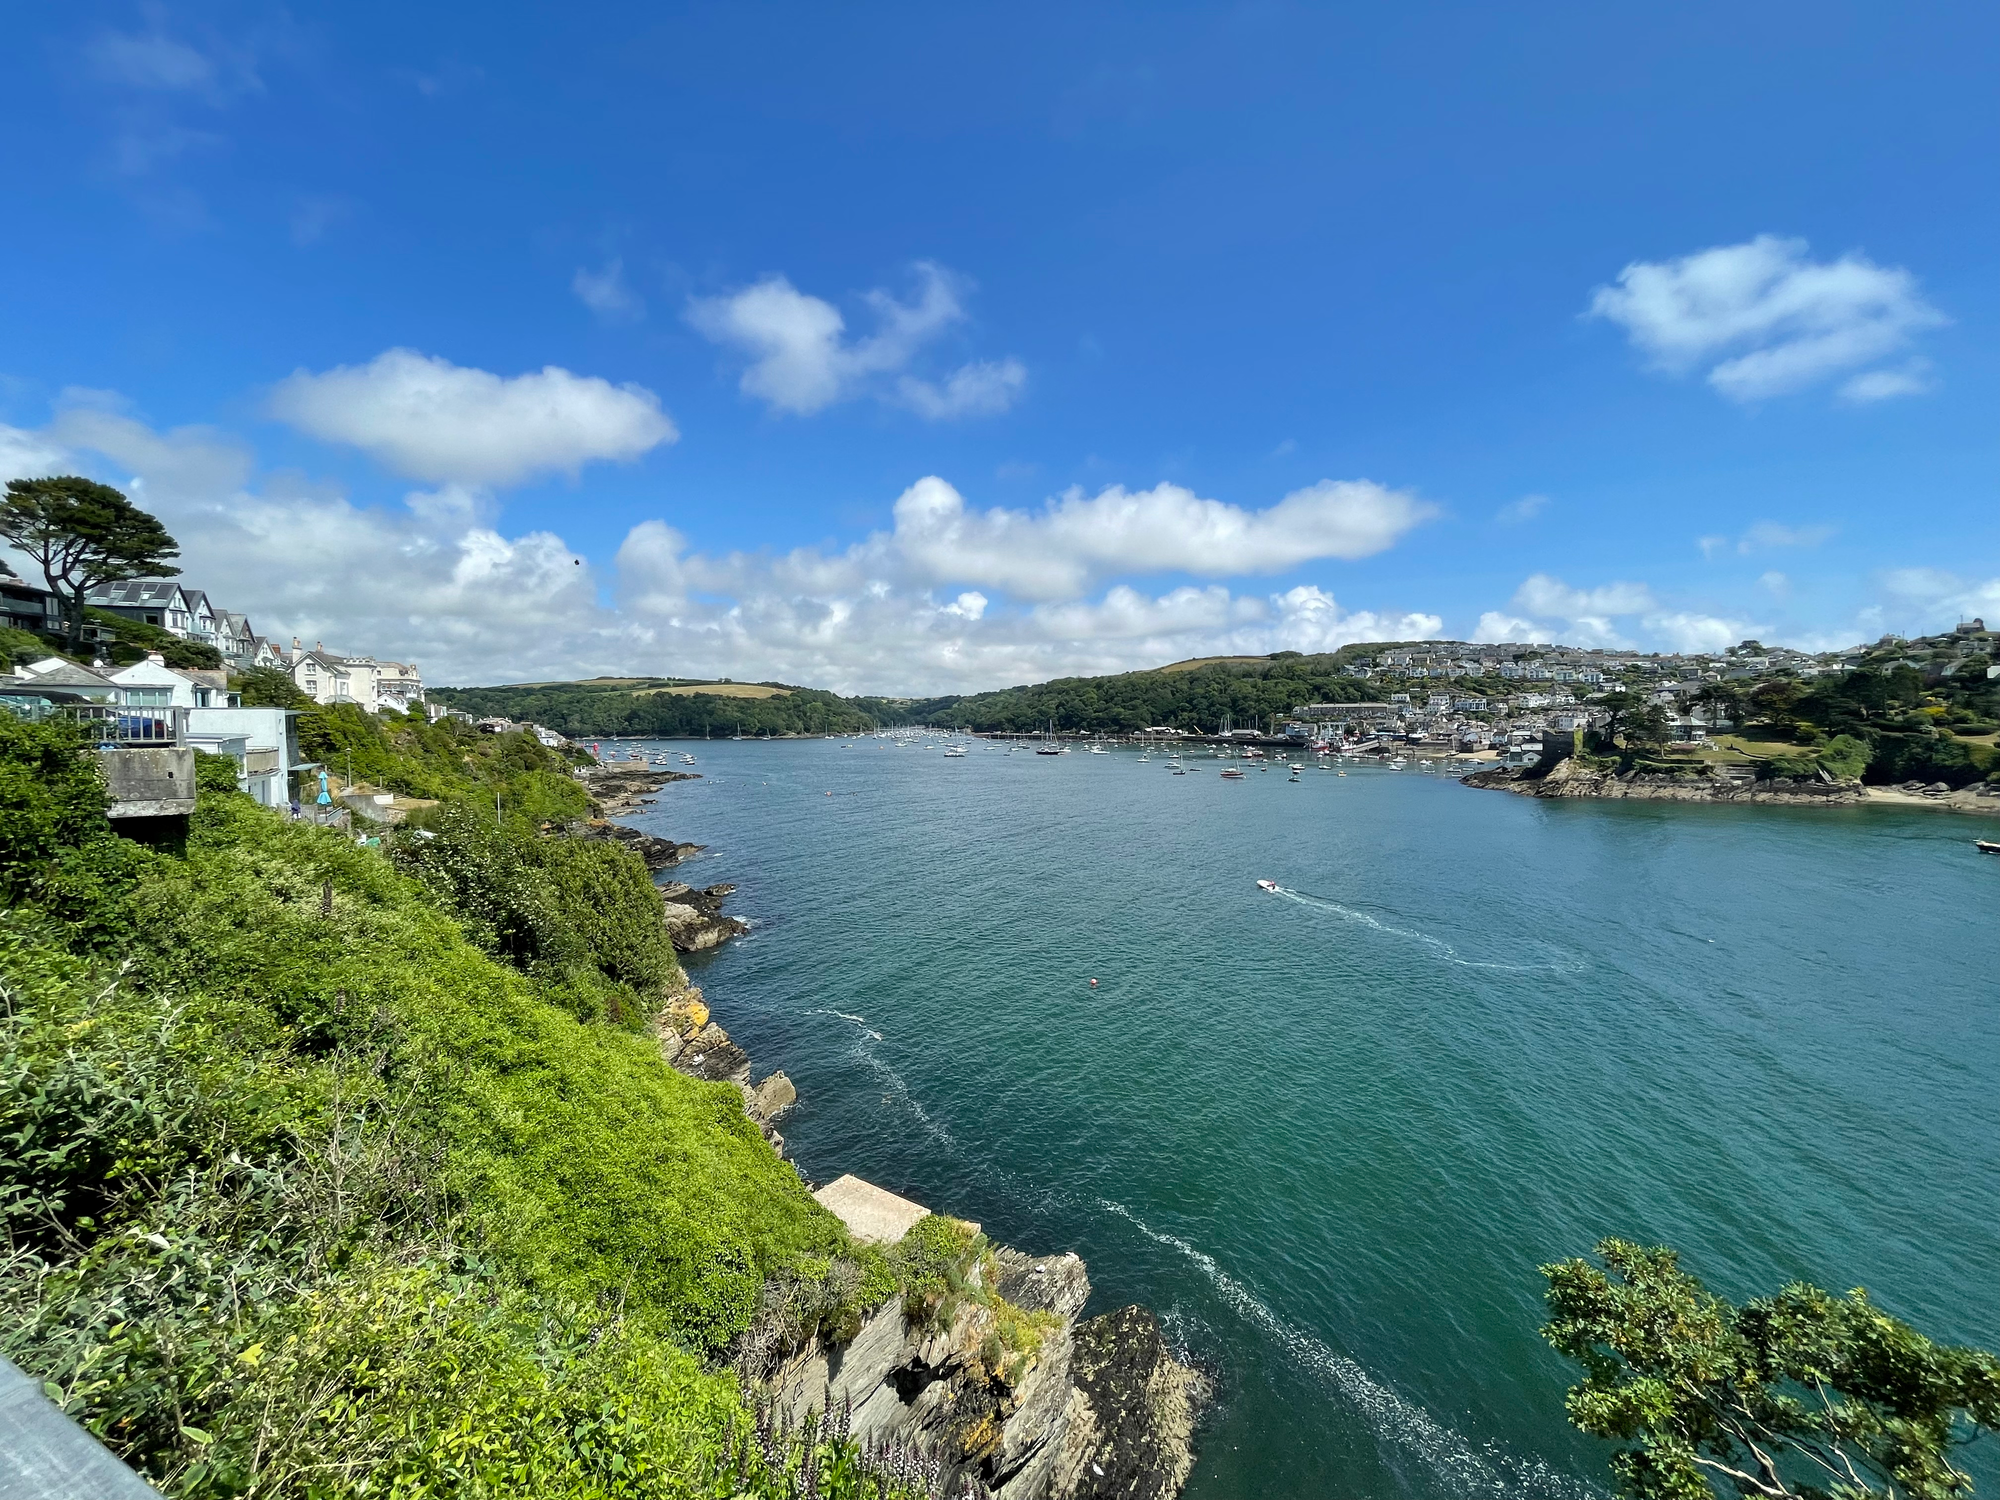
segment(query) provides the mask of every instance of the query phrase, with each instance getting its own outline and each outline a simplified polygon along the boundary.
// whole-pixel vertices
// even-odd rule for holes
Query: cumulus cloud
[[[798,290],[783,275],[774,275],[730,294],[689,300],[687,319],[705,337],[747,357],[739,388],[782,411],[805,415],[862,395],[906,407],[931,421],[996,413],[1010,408],[1026,386],[1026,368],[1017,360],[973,361],[932,380],[910,369],[927,347],[967,317],[962,299],[969,284],[933,263],[916,265],[916,291],[907,301],[879,288],[862,297],[877,323],[869,337],[848,339],[845,318],[831,303]]]
[[[907,489],[894,506],[896,550],[934,579],[994,585],[1026,599],[1075,598],[1094,578],[1124,573],[1183,572],[1212,578],[1276,572],[1325,557],[1351,560],[1379,553],[1437,511],[1411,494],[1366,481],[1324,481],[1288,494],[1268,510],[1254,511],[1203,497],[1172,483],[1134,492],[1115,485],[1092,497],[1074,488],[1036,511],[969,508],[954,487],[932,476]]]
[[[1514,604],[1530,614],[1575,619],[1590,616],[1614,616],[1635,614],[1655,607],[1651,591],[1642,583],[1614,582],[1591,589],[1575,589],[1549,574],[1536,574],[1525,580],[1515,594]]]
[[[1481,614],[1471,639],[1475,643],[1497,644],[1510,642],[1524,644],[1533,643],[1538,629],[1534,622],[1500,611],[1486,611]]]
[[[572,280],[572,290],[587,308],[607,321],[636,319],[644,315],[645,303],[626,280],[621,258],[613,258],[599,271],[577,268]]]
[[[1762,235],[1744,244],[1710,248],[1670,262],[1628,264],[1615,285],[1598,288],[1589,312],[1618,324],[1658,369],[1677,374],[1706,366],[1708,382],[1731,400],[1750,402],[1802,390],[1901,351],[1914,334],[1947,321],[1919,295],[1914,277],[1902,268],[1880,266],[1856,252],[1827,263],[1811,261],[1805,241]],[[1878,370],[1857,375],[1844,390],[1847,399],[1864,401],[1917,392],[1919,375],[1905,368],[1901,373]]]
[[[1939,568],[1909,567],[1885,571],[1877,580],[1889,606],[1886,612],[1878,612],[1877,618],[1893,618],[1906,633],[1929,633],[1949,628],[1962,620],[1978,616],[1992,625],[2000,625],[2000,576],[1979,580]]]
[[[1217,548],[1239,569],[1270,571],[1319,556],[1358,555],[1378,541],[1376,511],[1403,517],[1416,502],[1375,486],[1322,484],[1256,512],[1165,490],[1063,497],[1036,513],[975,510],[939,479],[912,486],[895,525],[841,551],[706,555],[661,519],[633,526],[609,567],[595,567],[549,530],[509,531],[492,492],[468,482],[436,482],[387,505],[360,505],[336,486],[264,473],[244,443],[208,427],[154,430],[106,393],[74,392],[46,429],[0,428],[0,475],[80,471],[119,485],[162,518],[181,544],[187,583],[249,616],[260,633],[419,662],[431,682],[534,680],[633,672],[782,679],[873,693],[974,690],[1059,675],[1127,670],[1192,656],[1328,650],[1354,640],[1437,636],[1443,623],[1435,612],[1347,610],[1324,588],[1306,583],[1270,594],[1230,587]],[[1037,559],[1065,567],[1064,547],[1087,551],[1066,592],[1035,589]],[[1205,581],[1142,589],[1130,580],[1146,572],[1199,572]],[[1173,546],[1147,534],[1148,526],[1187,523],[1194,532]],[[1024,548],[1030,567],[1001,563],[1000,534]],[[935,529],[944,512],[964,528],[955,540]]]
[[[333,648],[415,660],[435,682],[493,674],[503,657],[511,674],[563,673],[630,648],[638,635],[596,603],[597,577],[548,531],[506,537],[492,524],[490,499],[475,491],[451,488],[413,493],[396,507],[361,507],[335,489],[281,474],[252,487],[253,457],[243,445],[211,429],[192,427],[161,433],[103,402],[68,406],[28,447],[12,442],[0,457],[0,479],[14,477],[23,451],[44,471],[83,472],[116,484],[162,518],[181,546],[185,582],[208,591],[219,606],[247,613],[257,631],[277,639],[325,640]]]
[[[340,366],[319,375],[302,369],[278,383],[270,398],[271,414],[317,439],[359,447],[395,473],[426,482],[473,485],[510,485],[549,471],[574,473],[589,461],[630,461],[679,435],[652,392],[634,384],[617,385],[550,365],[539,372],[503,377],[402,348],[388,350],[364,366]]]
[[[1763,631],[1746,621],[1666,608],[1645,583],[1618,581],[1591,588],[1576,588],[1549,574],[1535,574],[1525,580],[1515,594],[1512,605],[1532,619],[1494,610],[1481,615],[1475,641],[1553,642],[1616,649],[1635,649],[1634,633],[1651,647],[1677,651],[1713,651]]]

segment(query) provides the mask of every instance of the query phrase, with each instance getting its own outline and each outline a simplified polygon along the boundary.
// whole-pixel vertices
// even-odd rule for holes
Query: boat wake
[[[848,1022],[860,1031],[865,1040],[877,1042],[884,1040],[881,1033],[869,1027],[864,1017],[826,1008],[815,1008],[804,1013],[808,1015],[820,1015],[831,1016]]]
[[[1488,1446],[1481,1448],[1373,1378],[1359,1363],[1335,1350],[1320,1339],[1285,1322],[1206,1253],[1177,1236],[1154,1229],[1123,1204],[1100,1198],[1099,1207],[1126,1220],[1144,1237],[1176,1251],[1197,1267],[1230,1307],[1256,1325],[1298,1363],[1319,1377],[1358,1411],[1374,1437],[1415,1455],[1443,1480],[1452,1495],[1493,1500],[1601,1500],[1598,1490],[1537,1460],[1524,1460]]]
[[[1453,946],[1444,940],[1422,932],[1397,926],[1324,897],[1280,886],[1272,892],[1303,906],[1328,912],[1381,933],[1412,941],[1430,950],[1442,961],[1460,967],[1498,972],[1576,974],[1584,971],[1585,965],[1580,959],[1570,958],[1545,963],[1525,964],[1469,959],[1461,956]]]
[[[931,1115],[914,1095],[907,1082],[895,1068],[880,1057],[876,1046],[884,1041],[882,1032],[869,1026],[864,1017],[828,1008],[816,1008],[804,1014],[830,1016],[848,1023],[856,1033],[856,1042],[851,1055],[879,1079],[885,1090],[884,1100],[902,1106],[937,1141],[959,1155],[964,1155],[958,1140],[948,1127]]]

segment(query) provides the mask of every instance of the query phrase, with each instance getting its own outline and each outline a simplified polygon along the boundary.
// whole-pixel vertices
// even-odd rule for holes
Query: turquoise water
[[[677,873],[698,884],[734,880],[752,935],[692,967],[720,1018],[760,1065],[789,1071],[803,1100],[783,1128],[804,1171],[818,1181],[850,1170],[1035,1251],[1074,1247],[1089,1260],[1098,1309],[1143,1300],[1221,1381],[1190,1496],[1579,1496],[1604,1492],[1602,1451],[1563,1423],[1566,1368],[1539,1340],[1541,1264],[1612,1234],[1674,1244],[1711,1286],[1741,1298],[1798,1277],[1870,1293],[1933,1335],[2000,1348],[2000,987],[1994,980],[2000,864],[1970,847],[1985,824],[1947,813],[1536,802],[1409,771],[1258,773],[1232,785],[1201,759],[1181,778],[1130,753],[1038,757],[982,745],[964,760],[867,741],[697,745],[704,780],[667,787],[641,827],[712,847]]]

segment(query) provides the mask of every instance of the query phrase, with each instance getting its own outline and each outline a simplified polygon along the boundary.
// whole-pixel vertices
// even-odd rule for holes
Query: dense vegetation
[[[1394,643],[1377,643],[1316,656],[1284,651],[1255,662],[1222,662],[1188,670],[1154,670],[1102,677],[1070,678],[969,696],[932,699],[910,705],[909,712],[920,721],[978,731],[1033,732],[1053,725],[1058,732],[1123,733],[1155,725],[1214,734],[1226,715],[1237,728],[1268,728],[1273,715],[1288,718],[1296,706],[1312,702],[1372,702],[1385,696],[1379,684],[1346,676],[1341,669],[1355,656],[1389,648]]]
[[[1546,1267],[1549,1342],[1583,1367],[1585,1379],[1568,1393],[1570,1420],[1583,1431],[1622,1444],[1611,1464],[1623,1492],[1637,1500],[1713,1500],[1713,1496],[1790,1500],[1960,1500],[1974,1489],[1958,1452],[1977,1436],[2000,1432],[2000,1358],[1979,1350],[1938,1344],[1875,1306],[1862,1290],[1840,1297],[1801,1282],[1736,1308],[1680,1268],[1674,1252],[1613,1239],[1596,1247],[1604,1268],[1578,1258]]]
[[[179,1496],[791,1495],[809,1465],[822,1494],[886,1494],[838,1429],[784,1436],[747,1404],[727,1357],[841,1325],[932,1271],[852,1244],[746,1119],[733,1086],[696,1082],[667,1068],[641,1022],[681,980],[644,866],[616,844],[547,837],[533,813],[575,797],[575,781],[521,735],[470,741],[412,724],[376,725],[379,743],[337,710],[320,725],[380,776],[443,793],[427,821],[377,850],[254,805],[220,757],[200,766],[201,799],[183,845],[144,848],[112,830],[95,761],[61,724],[0,723],[0,1352],[162,1489]]]
[[[2000,682],[1985,679],[1983,659],[1975,670],[1930,683],[1912,666],[1860,670],[1807,683],[1782,678],[1750,686],[1722,705],[1724,712],[1802,747],[1794,756],[1779,758],[1774,768],[1791,774],[1821,762],[1838,775],[1861,762],[1865,781],[1891,785],[1914,779],[1960,786],[2000,772],[1992,738],[2000,723]]]
[[[432,690],[432,698],[479,717],[496,716],[541,724],[571,738],[749,736],[866,732],[884,723],[905,722],[908,717],[886,699],[849,699],[821,690],[765,684],[782,690],[768,697],[735,696],[722,692],[667,692],[667,679],[612,679],[606,682]]]

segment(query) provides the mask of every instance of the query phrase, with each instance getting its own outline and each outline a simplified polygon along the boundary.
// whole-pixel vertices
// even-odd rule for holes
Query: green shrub
[[[50,644],[37,634],[10,626],[0,626],[0,671],[8,671],[18,666],[48,657],[55,653]]]
[[[816,1286],[815,1328],[838,1334],[895,1292],[899,1267],[950,1281],[949,1247],[971,1248],[968,1230],[925,1229],[896,1267],[882,1251],[855,1246],[748,1121],[733,1085],[695,1082],[667,1068],[650,1038],[580,1022],[551,1002],[548,982],[481,949],[431,887],[334,831],[290,822],[232,792],[202,796],[182,851],[151,854],[108,831],[92,757],[60,730],[0,721],[0,876],[30,899],[0,917],[0,1210],[9,1232],[0,1260],[0,1348],[139,1471],[176,1496],[465,1496],[790,1495],[810,1481],[829,1496],[890,1494],[840,1430],[785,1435],[754,1424],[730,1379],[703,1367],[746,1333],[771,1287]],[[519,844],[504,840],[559,907],[655,898],[642,870],[592,849],[536,862],[557,841]],[[78,920],[52,877],[89,857],[119,871]],[[635,982],[658,976],[661,953],[637,944],[592,959]]]

